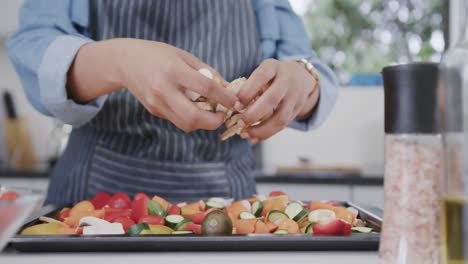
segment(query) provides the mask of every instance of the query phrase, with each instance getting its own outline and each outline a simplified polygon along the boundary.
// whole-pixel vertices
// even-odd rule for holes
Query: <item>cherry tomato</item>
[[[192,215],[191,218],[194,224],[201,224],[205,218],[205,213],[203,212],[199,213],[197,213]]]
[[[127,217],[127,218],[131,216],[132,210],[130,209],[121,209],[109,208],[105,208],[104,216],[104,220],[111,222],[112,222],[116,221],[114,220],[120,217]]]
[[[140,193],[136,193],[134,197],[134,200],[145,199],[145,200],[149,200],[151,198],[148,195],[142,192],[138,192]]]
[[[0,201],[12,201],[16,200],[21,197],[20,196],[19,194],[13,191],[8,191],[1,194],[0,195]]]
[[[69,208],[65,208],[63,209],[59,212],[58,217],[57,215],[58,220],[63,222],[65,219],[65,218],[69,217],[71,209]]]
[[[111,199],[111,195],[106,192],[99,192],[91,199],[91,203],[93,204],[96,209],[100,209],[110,202],[108,201]]]
[[[269,195],[270,197],[281,196],[286,196],[286,193],[285,193],[281,191],[273,191],[272,192],[271,191]]]
[[[181,213],[181,208],[174,204],[172,205],[171,205],[167,212],[168,215],[174,214],[175,215],[180,215]]]
[[[110,199],[108,203],[109,207],[119,209],[126,209],[131,207],[131,201],[129,197],[126,193],[120,192],[116,193],[110,198]]]
[[[114,223],[121,223],[125,231],[131,226],[135,224],[135,222],[131,219],[128,217],[124,217],[120,216],[122,217],[116,217],[118,218],[114,219]]]
[[[152,225],[164,225],[165,223],[165,222],[164,218],[158,215],[145,215],[147,216],[142,216],[138,221],[138,223],[146,223]]]
[[[140,200],[134,200],[131,205],[131,219],[136,222],[142,217],[148,215],[147,202],[149,200],[142,199],[138,199]]]

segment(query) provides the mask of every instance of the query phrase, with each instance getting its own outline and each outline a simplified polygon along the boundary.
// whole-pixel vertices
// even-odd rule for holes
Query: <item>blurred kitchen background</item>
[[[287,129],[261,145],[258,149],[259,172],[258,176],[259,192],[280,189],[297,196],[307,198],[351,200],[383,206],[383,149],[384,145],[383,122],[383,91],[380,71],[385,65],[415,61],[439,61],[445,48],[456,40],[459,27],[459,0],[290,0],[294,10],[303,17],[313,47],[322,59],[334,69],[342,85],[337,103],[328,120],[318,130],[305,133]],[[0,105],[0,184],[25,185],[46,189],[48,172],[65,145],[70,128],[36,112],[27,101],[19,80],[5,52],[4,45],[8,35],[18,27],[17,14],[21,0],[3,0],[0,9],[0,93],[2,97]],[[11,94],[17,118],[24,124],[12,126],[23,132],[14,132],[20,139],[7,138],[7,128],[11,128],[12,118],[8,117],[3,98],[4,91]],[[22,147],[9,152],[7,146]],[[17,161],[26,155],[24,163]],[[31,149],[27,143],[29,139],[31,143]]]

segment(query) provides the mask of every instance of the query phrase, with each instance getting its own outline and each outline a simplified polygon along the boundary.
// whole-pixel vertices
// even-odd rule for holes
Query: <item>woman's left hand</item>
[[[250,139],[252,143],[267,139],[287,127],[290,122],[295,119],[299,120],[308,117],[314,109],[318,101],[319,95],[319,90],[316,84],[316,80],[312,76],[302,65],[295,61],[280,61],[273,59],[269,59],[262,62],[259,66],[251,75],[238,94],[239,100],[245,105],[247,105],[260,94],[262,95],[251,105],[246,110],[242,115],[241,120],[248,126],[260,120],[263,122],[258,125],[250,127],[242,131],[241,138]],[[271,116],[262,121],[269,115]]]

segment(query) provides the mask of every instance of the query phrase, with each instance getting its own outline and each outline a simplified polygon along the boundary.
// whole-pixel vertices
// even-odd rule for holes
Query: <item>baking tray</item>
[[[169,235],[149,235],[134,237],[120,235],[110,236],[90,236],[68,235],[42,236],[33,236],[17,235],[10,240],[10,246],[19,251],[28,252],[88,252],[143,251],[319,251],[351,251],[362,250],[373,251],[378,249],[380,233],[358,234],[353,233],[352,236],[345,237],[341,236],[315,236],[308,234],[282,235],[263,234],[218,236],[211,236],[183,235],[179,236]],[[377,231],[380,231],[382,220],[382,211],[378,208],[359,205],[349,202],[342,202],[346,206],[352,206],[359,210],[360,218],[366,222]],[[40,215],[52,216],[64,206],[56,207],[48,206],[43,209]],[[37,223],[37,216],[25,224],[23,228]]]

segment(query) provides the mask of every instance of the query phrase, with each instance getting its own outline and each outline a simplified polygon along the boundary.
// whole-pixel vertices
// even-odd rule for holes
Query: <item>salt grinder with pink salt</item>
[[[384,206],[384,219],[379,251],[380,263],[387,264],[425,264],[440,263],[440,211],[442,164],[442,141],[439,129],[439,116],[437,106],[437,95],[438,65],[431,63],[413,63],[409,64],[385,67],[382,72],[384,82],[385,104],[385,168],[384,183],[385,187]]]

